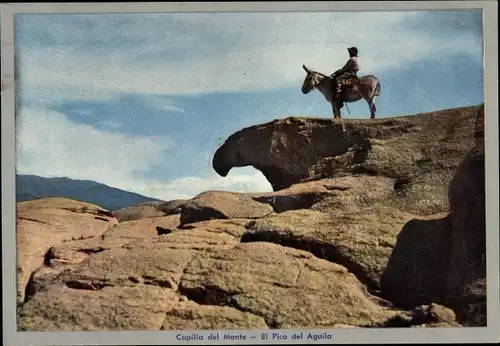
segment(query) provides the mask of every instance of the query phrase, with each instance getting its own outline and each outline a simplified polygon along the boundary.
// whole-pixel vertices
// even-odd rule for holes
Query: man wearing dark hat
[[[347,48],[350,57],[346,64],[340,69],[334,72],[331,76],[334,80],[333,97],[334,101],[338,102],[341,108],[343,103],[340,99],[339,100],[342,89],[342,86],[347,79],[353,77],[357,77],[357,73],[359,70],[359,66],[358,49],[355,47]]]

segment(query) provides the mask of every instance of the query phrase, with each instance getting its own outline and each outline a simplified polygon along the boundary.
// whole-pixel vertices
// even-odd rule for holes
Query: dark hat
[[[352,54],[357,55],[358,53],[358,49],[355,47],[351,47],[346,49]]]

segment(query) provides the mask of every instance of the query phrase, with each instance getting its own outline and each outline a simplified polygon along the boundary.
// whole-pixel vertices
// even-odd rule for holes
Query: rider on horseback
[[[334,72],[331,76],[334,82],[333,88],[333,100],[336,101],[340,108],[344,105],[340,97],[342,91],[342,87],[347,79],[354,77],[357,78],[357,73],[359,70],[359,66],[358,49],[355,47],[347,48],[350,57],[346,64],[340,69]]]

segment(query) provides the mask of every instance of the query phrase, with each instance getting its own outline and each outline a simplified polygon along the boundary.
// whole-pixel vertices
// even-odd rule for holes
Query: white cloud
[[[156,137],[139,137],[101,130],[88,125],[73,123],[62,113],[32,109],[21,109],[17,119],[17,171],[22,174],[36,174],[44,176],[65,176],[77,179],[90,179],[105,183],[112,183],[124,180],[130,180],[133,173],[147,172],[151,164],[162,159],[173,144],[168,138]]]
[[[173,148],[173,144],[168,138],[131,136],[98,129],[88,125],[72,123],[64,114],[52,111],[43,111],[35,109],[22,109],[18,117],[17,142],[17,173],[22,174],[34,174],[46,177],[59,177],[63,176],[75,179],[89,179],[114,187],[148,196],[166,200],[190,198],[207,190],[222,190],[238,192],[256,192],[271,191],[270,185],[259,171],[242,169],[236,170],[223,179],[214,173],[204,177],[195,177],[186,172],[186,177],[168,181],[149,180],[140,177],[142,173],[147,172],[153,164],[164,162],[169,153]]]
[[[225,177],[221,177],[214,174],[204,177],[197,177],[188,175],[185,177],[168,181],[146,181],[136,180],[120,184],[120,186],[114,185],[116,187],[122,188],[148,196],[164,200],[185,199],[191,198],[203,192],[211,190],[219,190],[233,192],[267,192],[272,191],[272,187],[262,173],[252,168],[251,170],[239,169],[234,169]]]
[[[430,35],[425,31],[405,29],[402,25],[416,14],[406,12],[366,13],[273,13],[217,15],[203,14],[179,14],[167,17],[162,15],[113,18],[98,15],[85,19],[65,19],[65,25],[50,22],[43,28],[37,27],[60,40],[62,44],[41,46],[32,43],[21,48],[22,85],[28,88],[43,89],[57,97],[87,98],[101,98],[115,92],[131,92],[161,94],[186,94],[223,91],[249,91],[290,86],[299,86],[304,76],[301,64],[328,73],[343,65],[347,57],[346,47],[352,45],[360,47],[363,73],[379,74],[389,69],[395,69],[426,57],[438,57],[446,54],[463,53],[481,61],[481,41],[467,35],[444,39],[438,35]],[[80,36],[75,38],[68,34],[74,29]],[[168,105],[169,110],[175,110],[174,105]],[[99,48],[91,47],[94,40]],[[90,23],[92,29],[84,29]]]

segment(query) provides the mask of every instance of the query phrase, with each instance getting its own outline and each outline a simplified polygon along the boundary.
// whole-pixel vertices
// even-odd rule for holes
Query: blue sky
[[[211,167],[212,155],[228,136],[244,127],[288,116],[331,118],[331,108],[318,91],[303,96],[300,89],[305,74],[301,65],[329,74],[346,63],[348,46],[357,46],[360,52],[361,68],[359,75],[376,74],[381,80],[383,94],[377,99],[378,117],[388,117],[477,104],[483,101],[482,41],[482,17],[480,11],[434,12],[209,13],[17,15],[15,21],[15,50],[20,72],[18,97],[21,106],[17,118],[17,173],[94,180],[115,187],[162,199],[188,198],[210,189],[237,191],[271,191],[270,185],[260,173],[251,167],[234,169],[227,177],[218,177]],[[368,105],[362,101],[349,105],[352,117],[344,111],[344,118],[369,118]]]

